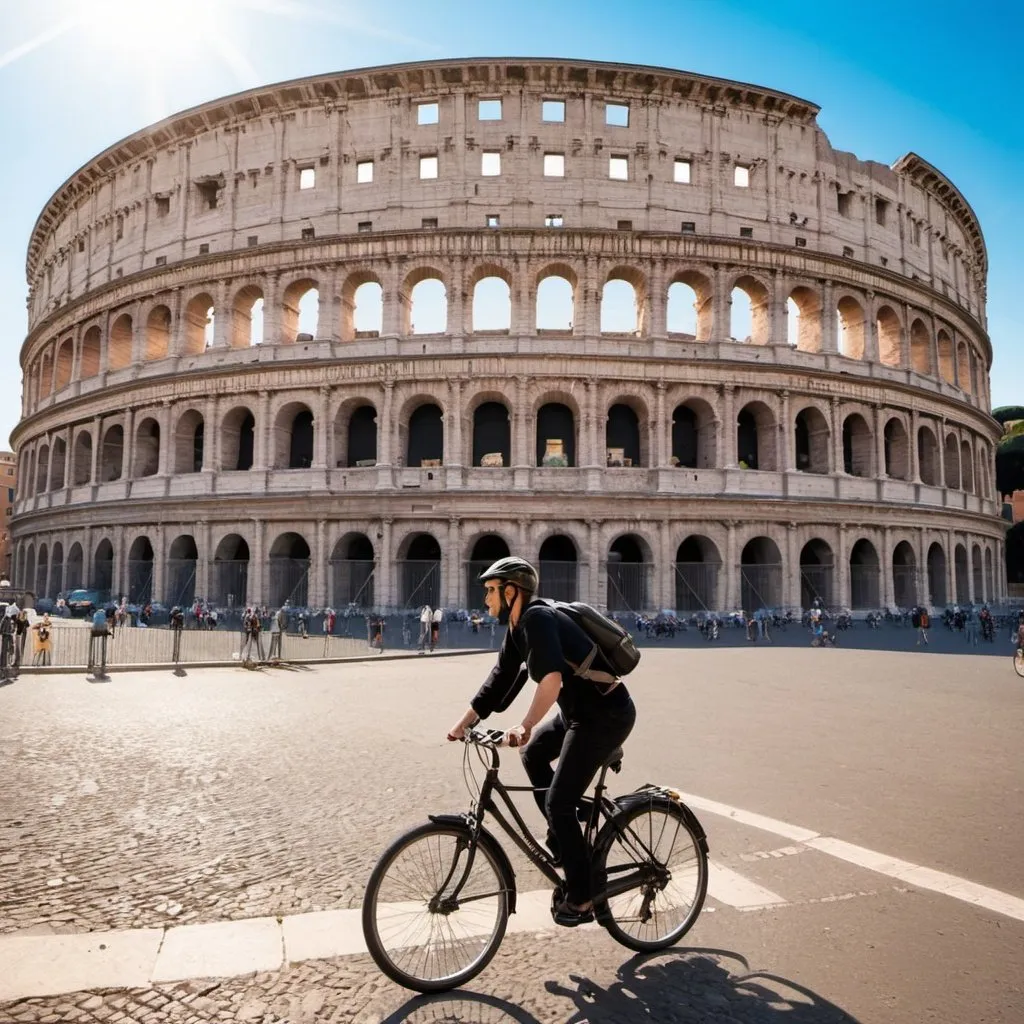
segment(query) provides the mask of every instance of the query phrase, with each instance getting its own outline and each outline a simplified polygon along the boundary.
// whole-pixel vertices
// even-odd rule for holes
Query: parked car
[[[102,596],[98,590],[78,589],[71,591],[67,598],[67,604],[73,617],[89,617],[96,609],[102,605]]]

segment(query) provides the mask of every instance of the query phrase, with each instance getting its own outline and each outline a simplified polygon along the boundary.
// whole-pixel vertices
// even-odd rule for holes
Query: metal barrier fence
[[[749,564],[741,566],[741,606],[748,613],[764,608],[771,609],[783,605],[782,580],[782,564],[764,564]]]
[[[652,563],[630,562],[609,562],[606,569],[607,587],[607,605],[609,610],[614,612],[621,611],[641,612],[650,609],[649,598],[649,580],[654,567]]]
[[[686,612],[707,611],[717,607],[717,593],[720,564],[709,562],[695,562],[691,563],[677,562],[675,566],[676,572],[676,580],[675,597],[677,610]]]

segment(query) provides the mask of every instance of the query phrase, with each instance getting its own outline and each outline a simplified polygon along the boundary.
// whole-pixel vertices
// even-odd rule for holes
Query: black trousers
[[[593,721],[567,723],[560,713],[536,729],[523,752],[523,763],[532,785],[542,790],[534,794],[538,805],[546,817],[561,854],[566,880],[567,899],[578,906],[591,898],[591,876],[589,856],[577,816],[578,805],[601,765],[617,747],[621,746],[632,730],[637,715],[631,699],[625,706],[610,709]],[[553,769],[552,764],[556,759],[557,767]]]

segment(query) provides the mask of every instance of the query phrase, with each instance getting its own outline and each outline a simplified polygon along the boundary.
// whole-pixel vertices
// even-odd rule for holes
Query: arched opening
[[[504,404],[494,401],[488,401],[477,406],[473,415],[473,439],[472,466],[511,466],[510,450],[511,436],[509,411]]]
[[[652,608],[649,598],[649,577],[652,566],[646,555],[646,544],[636,535],[625,535],[618,538],[611,544],[607,557],[607,606],[610,611],[640,612]]]
[[[741,602],[743,610],[748,614],[762,608],[773,609],[782,606],[782,559],[778,547],[771,538],[762,536],[751,539],[744,547],[741,554]]]
[[[910,333],[911,357],[911,365],[913,370],[924,375],[932,375],[932,363],[931,340],[926,326],[922,320],[918,318],[912,322]]]
[[[902,365],[901,325],[898,317],[889,306],[881,306],[876,315],[876,328],[880,361],[883,365],[894,366]]]
[[[84,557],[81,543],[75,542],[71,547],[68,554],[65,581],[65,587],[66,591],[83,588],[84,582]]]
[[[477,281],[473,289],[471,330],[475,333],[496,332],[507,333],[511,327],[511,293],[509,283],[503,277],[493,276],[484,277]]]
[[[287,532],[278,536],[271,546],[269,560],[269,585],[271,606],[278,607],[287,602],[294,607],[306,607],[308,603],[308,580],[310,564],[310,549],[304,537],[294,532]]]
[[[252,468],[254,457],[254,434],[255,422],[253,414],[247,407],[239,406],[228,412],[222,420],[221,437],[221,469],[228,471],[245,471]]]
[[[58,350],[56,362],[55,379],[55,390],[60,391],[70,383],[72,378],[74,350],[73,339],[69,337],[64,339]]]
[[[121,478],[123,470],[124,434],[122,426],[118,424],[108,428],[103,436],[100,467],[100,483],[115,481]]]
[[[961,484],[964,491],[968,493],[975,493],[974,471],[971,447],[968,441],[964,440],[960,446]]]
[[[636,412],[626,403],[616,403],[609,408],[606,425],[606,461],[608,466],[642,466],[640,425]]]
[[[985,585],[984,590],[984,597],[986,601],[994,600],[995,594],[994,587],[993,564],[992,550],[986,548],[984,555],[985,573],[984,581]]]
[[[110,329],[107,370],[115,371],[131,365],[132,359],[133,335],[133,325],[131,316],[122,313],[113,323]]]
[[[540,548],[537,568],[540,578],[540,593],[547,598],[570,602],[578,599],[578,579],[579,575],[578,554],[576,546],[570,537],[560,534],[556,534],[545,539]]]
[[[145,359],[149,361],[163,359],[169,355],[170,347],[172,317],[170,309],[164,305],[157,305],[148,313],[146,324],[146,340]]]
[[[945,330],[940,329],[937,336],[937,344],[939,371],[940,377],[945,381],[951,384],[955,383],[954,351],[952,341]]]
[[[920,478],[923,483],[930,486],[937,486],[939,478],[938,464],[939,454],[938,443],[933,432],[929,427],[923,425],[919,427],[917,440]]]
[[[407,333],[414,335],[441,334],[447,332],[447,293],[443,281],[436,277],[427,277],[417,282],[412,288],[409,299],[409,327]],[[461,331],[461,325],[457,325],[457,329]]]
[[[132,468],[132,477],[137,479],[149,476],[156,475],[159,469],[160,449],[160,425],[155,419],[147,417],[140,422],[136,429],[136,436],[134,448],[134,464]]]
[[[982,602],[986,596],[981,547],[977,544],[973,544],[971,551],[972,583],[973,587],[974,603]]]
[[[575,316],[574,303],[576,277],[570,268],[560,265],[543,270],[537,281],[535,313],[537,331],[569,332],[573,330]]]
[[[693,271],[686,271],[675,275],[668,289],[666,316],[666,327],[669,334],[698,341],[710,340],[713,328],[713,295],[711,283],[705,276]]]
[[[798,412],[795,419],[795,467],[797,471],[822,474],[828,473],[829,467],[830,430],[824,415],[813,405]]]
[[[956,544],[954,551],[954,561],[956,602],[961,605],[969,604],[970,600],[970,583],[968,573],[968,559],[966,547],[962,544]]]
[[[691,399],[675,407],[672,416],[672,446],[671,463],[675,466],[690,468],[714,468],[717,464],[716,437],[716,424],[714,411],[708,403],[701,399]]]
[[[564,404],[553,402],[542,405],[537,412],[536,423],[536,462],[537,466],[570,467],[576,466],[575,451],[575,418],[572,410]]]
[[[960,389],[971,395],[973,391],[971,375],[971,365],[969,351],[965,342],[961,341],[957,345],[957,360],[958,382]]]
[[[851,595],[850,600],[851,608],[857,610],[876,609],[881,607],[880,590],[880,566],[877,552],[872,542],[862,538],[856,542],[851,550],[849,562]]]
[[[92,475],[92,434],[82,430],[75,438],[73,452],[72,478],[74,486],[80,486],[90,484]]]
[[[255,285],[248,285],[240,290],[235,297],[232,308],[231,337],[231,347],[235,349],[245,349],[261,344],[263,339],[263,323],[264,297],[261,288]]]
[[[165,600],[168,606],[180,605],[184,607],[191,605],[195,599],[196,581],[196,569],[198,562],[198,552],[194,538],[190,535],[180,535],[173,540],[168,550],[165,583]]]
[[[407,434],[407,465],[411,467],[437,467],[442,464],[444,447],[444,427],[442,410],[435,403],[427,403],[417,407],[410,416]]]
[[[312,467],[314,452],[314,427],[313,414],[309,408],[300,402],[293,402],[285,405],[277,414],[274,428],[275,450],[274,469],[300,469]]]
[[[643,278],[638,272],[628,268],[619,268],[611,272],[606,280],[602,289],[600,311],[600,333],[605,334],[625,334],[642,335],[644,328],[644,309]]]
[[[52,451],[49,484],[49,490],[58,490],[65,488],[65,465],[67,453],[67,445],[64,438],[59,437],[54,440]]]
[[[927,559],[928,573],[928,603],[934,607],[943,608],[946,603],[946,554],[942,549],[942,545],[937,542],[929,546]]]
[[[897,608],[906,609],[918,605],[917,588],[917,572],[916,559],[912,546],[906,541],[901,541],[895,547],[892,557],[893,589],[893,598]]]
[[[39,397],[44,398],[51,394],[53,382],[53,357],[49,349],[44,354],[40,364],[39,379]]]
[[[885,473],[887,477],[904,480],[910,480],[909,441],[907,432],[901,420],[892,417],[885,425],[883,438],[885,462]]]
[[[36,580],[36,556],[34,544],[29,544],[26,555],[23,570],[19,577],[19,581],[22,580],[28,583],[30,587],[34,587]]]
[[[352,322],[352,330],[354,338],[377,337],[383,331],[383,289],[379,282],[371,280],[364,282],[353,291]]]
[[[859,413],[852,413],[843,420],[843,471],[848,475],[866,478],[872,476],[873,448],[873,439],[871,431],[865,419]]]
[[[347,459],[346,464],[350,467],[359,467],[368,468],[377,464],[377,420],[375,407],[367,404],[363,404],[354,409],[348,418],[347,431]]]
[[[677,549],[675,561],[675,607],[677,611],[707,611],[719,608],[718,585],[722,560],[716,545],[705,536],[693,535],[686,538]]]
[[[483,585],[478,578],[491,564],[501,558],[507,557],[510,553],[508,545],[503,538],[495,534],[486,534],[477,539],[471,551],[469,560],[466,564],[466,583],[467,605],[471,607],[483,607]]]
[[[286,344],[311,341],[316,338],[319,324],[319,294],[317,282],[311,279],[301,279],[294,282],[285,289],[282,299],[281,324],[282,333],[281,340]]]
[[[331,584],[330,589],[332,606],[338,609],[351,607],[370,608],[374,605],[374,587],[375,565],[373,544],[364,533],[351,533],[341,538],[335,546],[330,562]]]
[[[50,595],[55,596],[66,592],[64,557],[63,545],[59,542],[55,542],[52,548],[51,555],[51,564],[48,588]]]
[[[860,360],[864,358],[865,336],[865,319],[864,310],[857,301],[845,295],[837,304],[837,348],[839,353],[848,358]]]
[[[399,576],[399,590],[402,606],[406,608],[417,608],[427,605],[435,609],[440,603],[440,582],[441,548],[436,539],[429,534],[421,533],[408,538],[399,551],[405,550],[398,562]]]
[[[816,538],[806,543],[801,550],[800,559],[801,607],[805,609],[813,606],[816,599],[824,609],[834,606],[834,557],[830,546],[823,540]]]
[[[225,536],[218,544],[214,555],[213,574],[211,599],[216,603],[228,607],[245,606],[248,602],[248,595],[247,591],[250,554],[248,543],[240,535],[232,533]]]
[[[960,485],[959,447],[955,435],[949,434],[946,438],[944,448],[944,478],[946,487],[952,489],[958,489]]]
[[[741,468],[771,471],[776,470],[776,434],[774,417],[770,409],[763,403],[755,401],[747,404],[739,412],[736,423],[737,455]]]
[[[113,585],[113,547],[110,539],[103,539],[98,543],[94,554],[92,578],[92,588],[98,591],[101,597],[105,601],[110,599]]]
[[[36,571],[33,589],[37,597],[49,598],[49,561],[47,545],[45,543],[40,545],[37,561]]]
[[[736,281],[731,292],[730,339],[736,341],[757,345],[767,345],[770,340],[769,292],[758,280],[746,274]]]
[[[86,331],[82,341],[80,372],[80,379],[86,379],[98,375],[101,363],[101,333],[98,326],[92,326]]]
[[[49,463],[50,451],[49,446],[44,444],[38,449],[37,454],[35,486],[34,493],[38,495],[45,493],[48,489],[49,471]]]
[[[787,343],[800,351],[813,352],[821,352],[821,321],[822,306],[819,294],[808,287],[800,286],[792,291],[787,301]]]
[[[191,299],[187,305],[185,312],[184,355],[200,355],[213,344],[215,325],[215,311],[213,298],[207,293],[201,293]]]
[[[139,536],[131,545],[128,556],[128,603],[143,605],[153,600],[152,586],[153,582],[153,565],[154,553],[149,537]]]
[[[174,474],[198,473],[203,469],[205,442],[205,423],[202,415],[197,410],[191,409],[178,418],[174,434]]]

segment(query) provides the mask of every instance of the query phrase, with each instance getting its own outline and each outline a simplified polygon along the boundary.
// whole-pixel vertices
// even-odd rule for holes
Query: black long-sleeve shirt
[[[594,648],[593,640],[567,615],[535,597],[523,612],[516,627],[507,630],[496,664],[471,702],[472,708],[482,720],[494,712],[507,710],[530,677],[538,683],[551,672],[561,673],[562,683],[557,702],[567,722],[592,721],[602,716],[605,711],[618,710],[628,704],[630,698],[626,687],[620,683],[610,693],[604,694],[605,687],[575,675],[571,664],[580,665]],[[598,652],[593,668],[609,670]]]

